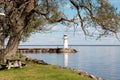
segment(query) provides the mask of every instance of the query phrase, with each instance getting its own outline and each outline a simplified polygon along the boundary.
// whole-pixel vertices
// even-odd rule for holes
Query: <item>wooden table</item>
[[[6,65],[7,69],[10,69],[12,67],[17,67],[22,68],[22,64],[20,59],[7,59]]]

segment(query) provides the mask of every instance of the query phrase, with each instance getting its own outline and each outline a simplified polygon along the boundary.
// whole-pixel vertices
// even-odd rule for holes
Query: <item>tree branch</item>
[[[84,25],[83,21],[84,22],[80,14],[79,7],[83,7],[79,5],[74,2],[74,0],[70,0],[70,1],[75,7],[77,11],[77,13],[81,23],[81,27],[85,35],[87,35],[86,29],[85,29]]]

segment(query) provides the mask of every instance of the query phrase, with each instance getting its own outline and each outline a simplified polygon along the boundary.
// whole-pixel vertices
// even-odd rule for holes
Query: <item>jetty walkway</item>
[[[72,48],[18,48],[17,53],[76,53],[78,51]],[[1,53],[4,51],[1,49],[0,52]]]

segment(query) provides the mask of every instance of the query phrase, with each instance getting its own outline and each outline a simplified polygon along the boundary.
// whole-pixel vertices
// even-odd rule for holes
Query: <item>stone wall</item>
[[[17,52],[18,53],[73,53],[77,52],[75,49],[71,48],[19,48]]]

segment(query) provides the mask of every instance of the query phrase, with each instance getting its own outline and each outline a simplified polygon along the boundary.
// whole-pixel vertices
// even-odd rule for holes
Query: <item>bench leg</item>
[[[12,62],[9,62],[8,65],[8,69],[10,69],[12,65]]]

